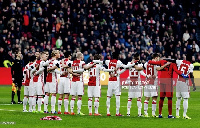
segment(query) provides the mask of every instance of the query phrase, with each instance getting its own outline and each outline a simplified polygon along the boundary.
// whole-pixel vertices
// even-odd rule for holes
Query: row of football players
[[[120,78],[120,74],[129,68],[129,81],[135,85],[133,89],[130,85],[128,96],[127,111],[127,115],[130,116],[130,110],[133,98],[137,98],[138,116],[142,116],[141,112],[142,106],[141,100],[142,96],[142,90],[140,82],[140,75],[144,76],[149,80],[149,84],[145,86],[152,86],[149,88],[145,88],[144,93],[145,98],[144,105],[144,116],[148,117],[148,103],[151,96],[152,98],[152,116],[156,118],[156,102],[158,94],[157,87],[157,70],[163,70],[172,63],[168,62],[160,66],[158,66],[146,63],[144,64],[140,63],[140,58],[138,54],[134,54],[133,60],[126,65],[122,64],[122,62],[118,60],[118,55],[115,53],[112,54],[112,60],[106,60],[105,63],[107,65],[108,69],[107,69],[102,66],[103,62],[100,61],[101,55],[95,55],[93,62],[86,65],[83,61],[83,54],[79,52],[76,55],[76,60],[70,61],[71,57],[71,53],[66,53],[64,59],[59,62],[57,60],[59,57],[59,51],[56,50],[52,52],[52,58],[49,60],[47,60],[48,56],[48,52],[41,52],[41,58],[36,61],[31,62],[27,65],[25,69],[26,73],[25,81],[25,86],[24,111],[26,111],[25,107],[29,95],[29,111],[35,111],[36,102],[35,97],[38,96],[38,112],[41,112],[42,96],[45,91],[44,104],[44,112],[48,113],[47,107],[48,105],[49,94],[52,94],[51,99],[51,113],[56,113],[55,109],[56,99],[56,93],[58,92],[59,96],[58,103],[58,114],[62,113],[61,112],[61,107],[63,98],[64,96],[64,106],[65,110],[64,114],[70,114],[68,110],[69,100],[68,101],[69,95],[73,95],[72,96],[70,104],[71,115],[75,115],[73,110],[76,97],[78,95],[77,107],[78,109],[77,114],[84,115],[81,113],[82,97],[84,93],[83,80],[83,74],[84,70],[89,70],[88,95],[88,101],[89,115],[92,115],[92,101],[94,97],[95,115],[100,115],[98,112],[100,92],[100,70],[109,72],[110,77],[109,78],[107,94],[107,99],[106,103],[107,107],[107,116],[110,116],[110,100],[113,94],[115,94],[116,100],[116,116],[122,116],[119,112],[120,106],[120,97],[121,93]],[[189,94],[185,90],[177,94],[178,100],[181,96],[185,99],[189,98]],[[156,53],[153,56],[153,61],[159,61],[159,57]],[[61,74],[60,75],[60,80],[57,85],[57,73]],[[144,67],[146,69],[146,73],[143,72]],[[183,61],[180,61],[179,66],[183,63]],[[56,70],[61,67],[61,71]],[[120,71],[121,66],[124,69]],[[70,78],[70,74],[72,74],[72,78]],[[189,70],[184,73],[187,74]],[[56,89],[58,84],[58,90]],[[181,76],[185,77],[184,74]],[[47,76],[45,75],[47,71]],[[47,83],[44,85],[45,81]],[[46,81],[43,80],[46,78]]]

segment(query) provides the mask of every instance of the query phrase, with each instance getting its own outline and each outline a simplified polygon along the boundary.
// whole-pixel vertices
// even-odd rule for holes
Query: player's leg
[[[157,104],[156,101],[157,103],[158,92],[157,83],[156,85],[152,85],[152,88],[150,93],[150,97],[152,97],[152,117],[157,117],[155,113],[156,113],[156,108]]]
[[[51,113],[56,114],[55,107],[56,103],[56,99],[57,87],[57,82],[51,82],[50,85],[50,93],[52,94],[51,99]]]
[[[156,113],[155,115],[156,111],[157,103],[156,104],[157,100],[157,96],[153,96],[152,99],[152,117],[156,117]]]
[[[32,93],[33,87],[33,83],[31,79],[29,85],[28,89],[29,103],[29,112],[32,112],[32,104],[33,92]]]
[[[38,107],[38,111],[39,113],[43,113],[43,111],[41,109],[42,101],[44,93],[44,83],[42,82],[38,82],[37,85],[37,93],[38,99],[37,103]]]
[[[63,100],[64,90],[64,85],[65,79],[62,77],[61,77],[59,82],[58,85],[58,92],[59,96],[58,103],[58,114],[61,114],[62,98]]]
[[[98,111],[99,105],[99,98],[101,95],[101,86],[95,86],[94,89],[94,93],[95,101],[94,102],[95,114],[93,115],[97,116],[101,116],[101,113],[100,115]]]
[[[139,85],[135,87],[138,87],[136,88],[137,90],[136,94],[135,92],[137,99],[137,103],[138,111],[138,115],[139,117],[143,115],[141,113],[142,105],[142,101],[141,103],[142,95],[142,89],[143,91],[142,86]]]
[[[181,82],[179,81],[177,81],[176,88],[176,95],[177,99],[176,104],[176,118],[180,118],[179,113],[181,101],[181,89],[180,91],[181,87]]]
[[[130,111],[132,103],[132,98],[129,97],[128,99],[127,106],[127,116],[130,116]]]
[[[68,111],[69,99],[70,87],[70,83],[71,83],[69,78],[66,78],[66,82],[64,86],[64,106],[65,110],[64,114],[70,114]]]
[[[17,92],[18,100],[18,104],[22,104],[22,102],[20,98],[21,93],[21,89],[22,83],[21,81],[18,81],[17,85],[18,89]]]
[[[182,93],[183,101],[183,111],[184,109],[183,114],[183,118],[186,119],[191,119],[191,118],[187,116],[188,104],[188,100],[190,96],[190,87],[187,83],[186,81],[184,88],[183,87],[184,90],[180,93]]]
[[[79,81],[77,83],[77,93],[78,97],[77,106],[77,114],[82,115],[86,115],[81,112],[82,101],[82,97],[84,93],[84,83]]]
[[[28,100],[28,94],[29,96],[28,91],[28,87],[30,86],[24,86],[24,93],[23,106],[23,112],[27,112],[26,107]]]
[[[92,104],[93,94],[94,86],[88,86],[88,103],[89,115],[92,115]]]
[[[45,91],[44,104],[44,113],[50,113],[48,112],[48,108],[49,94],[50,90],[49,89],[49,82],[46,82],[45,87]]]
[[[76,88],[77,85],[76,82],[72,82],[71,84],[70,95],[72,95],[71,102],[70,103],[71,115],[72,115],[76,114],[74,112],[74,105],[76,97],[76,93],[77,95],[76,90],[77,86]]]
[[[151,90],[150,89],[151,85],[146,85],[144,88],[144,94],[145,98],[144,105],[144,116],[147,117],[148,117],[148,105],[149,101],[151,94],[150,96]]]
[[[132,85],[129,86],[128,97],[127,110],[127,116],[130,116],[130,111],[132,103],[132,98],[135,98],[135,93],[136,91],[134,87],[136,86],[130,86]]]
[[[119,82],[117,82],[119,81],[115,82],[115,86],[114,87],[116,88],[114,88],[116,100],[116,116],[122,116],[119,111],[120,109],[120,102],[121,90]]]
[[[111,116],[110,113],[110,101],[113,94],[112,90],[113,86],[112,82],[110,80],[108,83],[107,97],[106,105],[107,107],[107,116]]]
[[[32,91],[33,95],[32,102],[33,112],[36,112],[36,104],[37,90],[37,82],[33,82],[33,89],[32,87],[33,91],[32,89],[33,93]]]
[[[112,90],[113,84],[112,86],[112,81],[108,81],[108,85],[107,96],[106,104],[107,108],[107,116],[111,116],[110,113],[110,100],[113,94]]]
[[[71,113],[68,111],[69,99],[69,93],[65,93],[64,96],[64,110],[66,111],[63,113],[67,115]]]
[[[160,95],[159,108],[159,118],[162,118],[162,110],[165,96],[166,95],[164,87],[165,87],[165,84],[162,84],[161,82],[160,87]]]
[[[148,117],[148,105],[150,97],[145,97],[144,106],[144,116]]]

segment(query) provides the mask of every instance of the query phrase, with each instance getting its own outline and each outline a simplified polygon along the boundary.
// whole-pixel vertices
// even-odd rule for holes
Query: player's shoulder
[[[105,64],[108,65],[110,62],[110,60],[105,60]]]

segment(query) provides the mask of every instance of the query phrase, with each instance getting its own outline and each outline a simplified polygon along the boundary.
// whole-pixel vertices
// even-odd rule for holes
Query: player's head
[[[56,59],[60,58],[60,55],[59,50],[53,50],[51,54],[51,57],[55,57]]]
[[[101,55],[97,54],[94,55],[94,60],[100,60],[101,59]]]
[[[34,62],[36,60],[36,56],[34,55],[33,54],[30,58],[30,62]]]
[[[186,56],[186,60],[191,62],[192,60],[192,55],[188,53]]]
[[[83,60],[84,58],[83,59],[83,54],[81,52],[77,52],[76,54],[76,58],[79,60]]]
[[[152,55],[153,60],[158,61],[160,60],[160,58],[159,54],[155,53]]]
[[[71,53],[70,51],[66,51],[64,54],[65,57],[69,59],[71,59],[72,54]]]
[[[41,58],[44,62],[45,61],[49,58],[48,57],[45,51],[41,52]]]
[[[140,60],[140,55],[137,53],[135,53],[133,58],[135,59],[133,60]]]
[[[114,52],[112,54],[112,59],[118,59],[119,55],[118,53]]]
[[[48,59],[49,55],[49,52],[46,50],[43,51],[46,53]]]
[[[37,60],[41,59],[40,58],[40,53],[36,51],[35,54]]]
[[[15,52],[16,58],[21,59],[22,59],[22,55],[20,50],[18,50]]]

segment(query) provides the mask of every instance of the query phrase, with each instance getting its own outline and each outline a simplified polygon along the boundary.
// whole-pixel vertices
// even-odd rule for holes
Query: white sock
[[[148,115],[148,111],[147,113],[148,109],[148,102],[150,101],[145,100],[144,103],[144,114],[147,115]]]
[[[33,96],[32,100],[33,110],[34,111],[36,111],[36,96]]]
[[[120,104],[120,96],[116,96],[116,114],[119,114]]]
[[[137,100],[138,112],[138,116],[141,116],[141,112],[142,106],[141,100]]]
[[[48,111],[48,105],[49,95],[45,95],[44,100],[44,111],[48,112],[46,111]]]
[[[38,102],[37,100],[38,107],[38,111],[41,111],[42,100],[42,96],[38,96]]]
[[[82,100],[82,98],[78,98],[77,105],[77,113],[79,114],[81,110]]]
[[[187,112],[188,106],[188,98],[184,98],[183,102],[183,106],[184,112],[183,113],[183,117],[185,117]]]
[[[127,108],[127,114],[130,114],[131,105],[132,103],[132,99],[128,99]]]
[[[156,107],[157,103],[156,105],[156,100],[153,100],[152,103],[152,115],[154,116],[156,111]]]
[[[68,108],[69,102],[68,98],[64,98],[64,104],[65,112],[68,112]]]
[[[23,102],[23,110],[26,110],[26,107],[28,99],[27,97],[24,97]]]
[[[29,97],[29,111],[32,111],[32,101],[33,97]]]
[[[98,114],[99,101],[99,98],[95,98],[94,106],[95,108],[95,114]]]
[[[72,114],[73,112],[75,100],[75,98],[71,98],[70,106],[71,112]]]
[[[61,112],[62,100],[60,97],[58,100],[58,112]]]
[[[179,116],[179,113],[181,101],[181,97],[178,97],[176,103],[176,116]]]
[[[107,96],[107,102],[106,100],[107,110],[107,114],[110,114],[110,101],[111,97]]]
[[[54,113],[55,113],[55,108],[56,100],[56,96],[53,96],[52,94],[51,101],[51,112]]]
[[[92,113],[92,98],[88,98],[88,105],[89,113]]]

